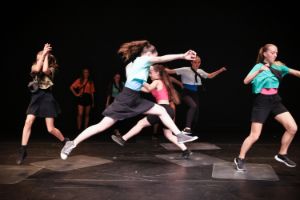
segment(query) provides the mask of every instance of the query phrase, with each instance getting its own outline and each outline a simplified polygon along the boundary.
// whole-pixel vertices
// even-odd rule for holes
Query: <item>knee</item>
[[[292,124],[294,125],[289,125],[287,128],[287,132],[289,132],[291,134],[295,135],[298,129],[297,124]]]
[[[146,124],[145,120],[141,119],[143,120],[139,120],[137,124],[139,127],[145,127],[146,125]]]
[[[189,105],[189,108],[195,110],[196,110],[198,106],[197,105],[196,103],[193,103]]]
[[[160,106],[158,107],[159,113],[163,114],[167,113],[166,109],[164,107]]]
[[[25,121],[25,125],[23,126],[27,127],[31,127],[34,121],[33,119],[26,119]]]
[[[254,133],[251,133],[248,138],[253,142],[255,142],[259,139],[259,135]]]
[[[53,127],[47,127],[47,131],[51,134],[53,134],[55,129],[55,127],[51,126]]]

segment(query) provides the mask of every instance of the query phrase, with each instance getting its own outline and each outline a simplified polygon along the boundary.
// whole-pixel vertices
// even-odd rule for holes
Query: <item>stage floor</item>
[[[240,143],[212,143],[208,141],[199,141],[189,144],[194,153],[189,161],[181,159],[181,152],[170,147],[165,140],[136,140],[122,147],[112,142],[98,142],[94,140],[88,140],[79,145],[72,153],[68,160],[64,161],[60,160],[59,155],[62,145],[52,140],[39,140],[31,139],[28,148],[28,157],[22,166],[15,165],[16,154],[19,143],[13,140],[0,142],[0,196],[0,200],[25,199],[82,199],[86,200],[93,199],[128,200],[148,199],[159,200],[189,200],[210,199],[217,200],[264,199],[293,200],[300,199],[300,174],[299,165],[295,168],[289,168],[273,159],[279,147],[279,143],[257,143],[248,154],[247,163],[249,171],[244,174],[236,173],[233,169],[232,160],[239,153]],[[299,142],[295,142],[291,146],[289,154],[291,159],[300,164],[300,149]]]

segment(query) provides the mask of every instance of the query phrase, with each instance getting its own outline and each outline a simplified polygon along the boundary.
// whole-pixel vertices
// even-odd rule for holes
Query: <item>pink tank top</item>
[[[278,89],[276,88],[262,88],[261,93],[261,94],[268,95],[273,95],[278,93]]]
[[[168,92],[164,84],[163,83],[163,88],[160,90],[156,90],[156,89],[151,91],[151,94],[155,97],[156,101],[157,102],[161,100],[169,100],[168,93]]]

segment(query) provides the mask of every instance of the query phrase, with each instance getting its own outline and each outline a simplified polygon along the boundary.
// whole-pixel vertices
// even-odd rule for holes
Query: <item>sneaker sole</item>
[[[277,161],[285,164],[287,166],[292,168],[297,166],[295,165],[290,165],[283,160],[281,159],[276,155],[274,158],[276,159],[274,160],[278,160]]]
[[[238,162],[237,164],[236,159],[234,159],[234,161],[235,167],[238,172],[245,172],[247,170],[245,169],[240,169],[238,166]]]
[[[198,137],[196,136],[192,137],[191,139],[183,141],[177,142],[180,144],[184,144],[185,143],[194,141],[198,139]]]
[[[193,133],[189,132],[182,131],[183,134],[187,135],[191,135]]]
[[[120,145],[120,146],[124,146],[124,144],[120,143],[118,139],[115,135],[112,135],[111,137],[113,141]]]
[[[62,160],[66,160],[68,157],[69,156],[63,153],[61,153],[60,156]]]

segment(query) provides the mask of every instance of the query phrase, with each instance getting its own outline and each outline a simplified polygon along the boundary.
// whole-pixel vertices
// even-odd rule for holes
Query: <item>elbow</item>
[[[42,69],[42,71],[44,74],[48,74],[48,69]]]
[[[243,82],[245,85],[249,84],[249,81],[245,79]]]

